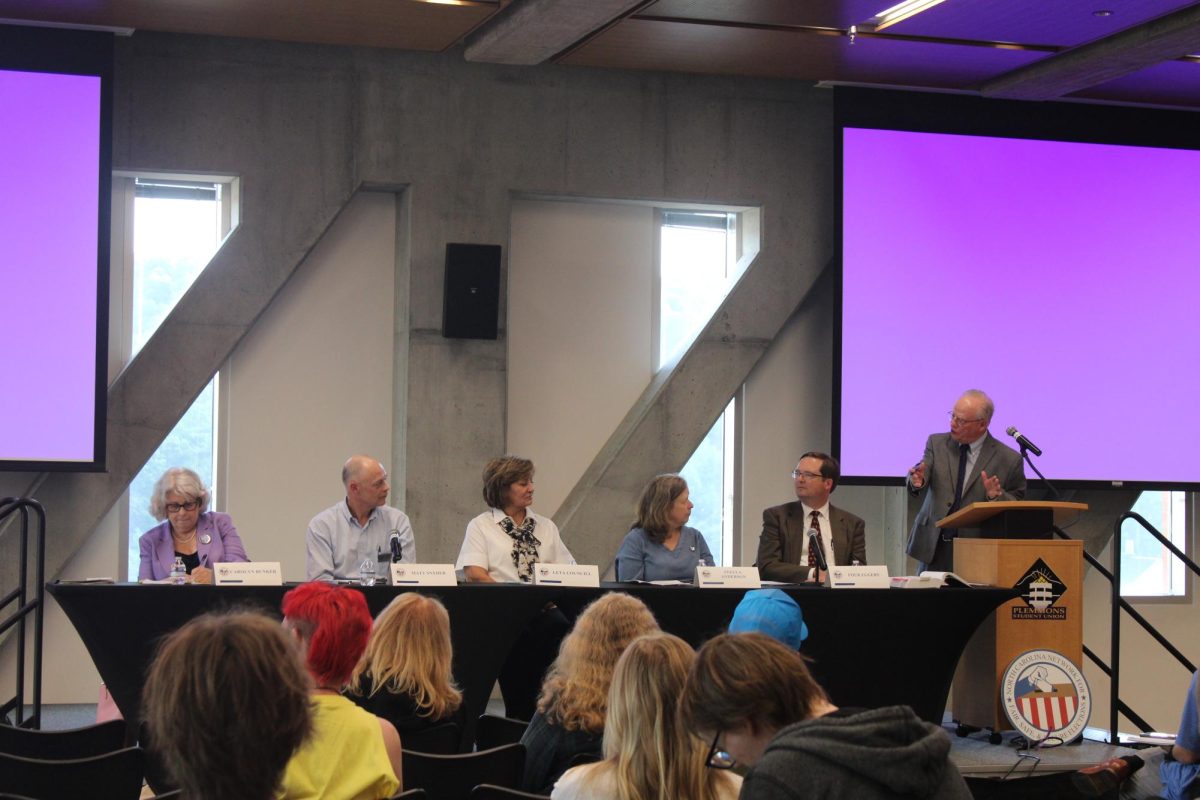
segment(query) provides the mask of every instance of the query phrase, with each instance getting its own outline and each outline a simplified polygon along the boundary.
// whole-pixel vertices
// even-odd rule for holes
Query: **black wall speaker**
[[[486,339],[496,340],[498,336],[501,246],[491,245],[447,243],[446,250],[442,335],[447,338]]]

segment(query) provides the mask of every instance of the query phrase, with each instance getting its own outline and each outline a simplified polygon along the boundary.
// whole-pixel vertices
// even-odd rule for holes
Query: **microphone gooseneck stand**
[[[1028,449],[1024,444],[1021,444],[1020,453],[1022,457],[1043,483],[1055,500],[1061,499],[1061,495],[1054,485],[1044,476],[1031,459]]]

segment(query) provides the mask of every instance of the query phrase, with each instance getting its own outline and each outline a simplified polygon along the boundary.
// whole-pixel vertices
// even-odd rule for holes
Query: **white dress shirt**
[[[455,568],[460,571],[469,566],[480,567],[487,570],[490,577],[499,582],[519,582],[520,578],[512,558],[513,540],[499,524],[506,516],[502,510],[492,508],[471,520],[467,527],[464,540]],[[533,534],[538,543],[538,563],[575,564],[575,560],[560,538],[559,531],[552,520],[527,509],[526,514],[536,520]]]
[[[827,503],[816,510],[818,514],[818,522],[821,534],[822,546],[825,556],[827,566],[831,567],[836,565],[831,539],[832,533],[829,517],[829,504]],[[813,509],[802,502],[802,509],[804,513],[805,531],[804,546],[800,564],[805,565],[809,564],[808,557],[811,541],[808,535],[808,531],[811,527]]]

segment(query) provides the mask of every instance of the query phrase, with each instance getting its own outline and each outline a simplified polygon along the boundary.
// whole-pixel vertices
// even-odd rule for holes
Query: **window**
[[[1187,595],[1187,578],[1190,573],[1175,556],[1136,521],[1127,520],[1122,524],[1121,551],[1121,593],[1126,596],[1149,597],[1183,597]],[[1149,491],[1141,493],[1131,510],[1143,517],[1178,548],[1191,556],[1192,550],[1188,544],[1191,530],[1191,496],[1184,492]]]
[[[133,239],[133,293],[131,358],[141,349],[208,263],[222,239],[221,185],[162,181],[140,178],[135,180]]]
[[[127,318],[122,339],[126,363],[136,355],[201,273],[231,227],[233,181],[195,180],[128,175],[119,176],[129,197],[121,214],[114,212],[114,223],[124,222],[128,246],[122,262],[126,271]],[[155,482],[168,467],[182,466],[194,469],[215,494],[216,460],[216,405],[219,379],[213,378],[131,483],[125,499],[128,577],[135,580],[139,572],[139,536],[158,523],[149,513],[149,501]]]
[[[738,213],[718,210],[660,210],[659,243],[659,281],[657,369],[676,362],[711,318],[738,277]],[[689,525],[702,532],[718,566],[733,563],[734,529],[733,496],[736,444],[736,400],[732,400],[680,472],[688,484],[690,499],[695,505]]]

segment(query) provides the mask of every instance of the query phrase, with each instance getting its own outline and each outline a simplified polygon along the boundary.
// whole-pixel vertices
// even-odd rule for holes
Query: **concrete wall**
[[[518,201],[513,204],[508,287],[507,450],[531,458],[537,466],[535,507],[543,514],[553,515],[617,425],[645,389],[654,373],[652,287],[654,276],[654,209],[648,206],[612,203]]]
[[[389,466],[392,460],[394,282],[395,278],[396,196],[387,192],[359,192],[231,356],[221,389],[226,410],[222,442],[228,489],[224,507],[233,518],[252,559],[281,562],[285,580],[305,579],[305,533],[309,518],[345,496],[339,473],[347,456],[364,451]],[[395,486],[392,499],[403,503],[403,486]]]

